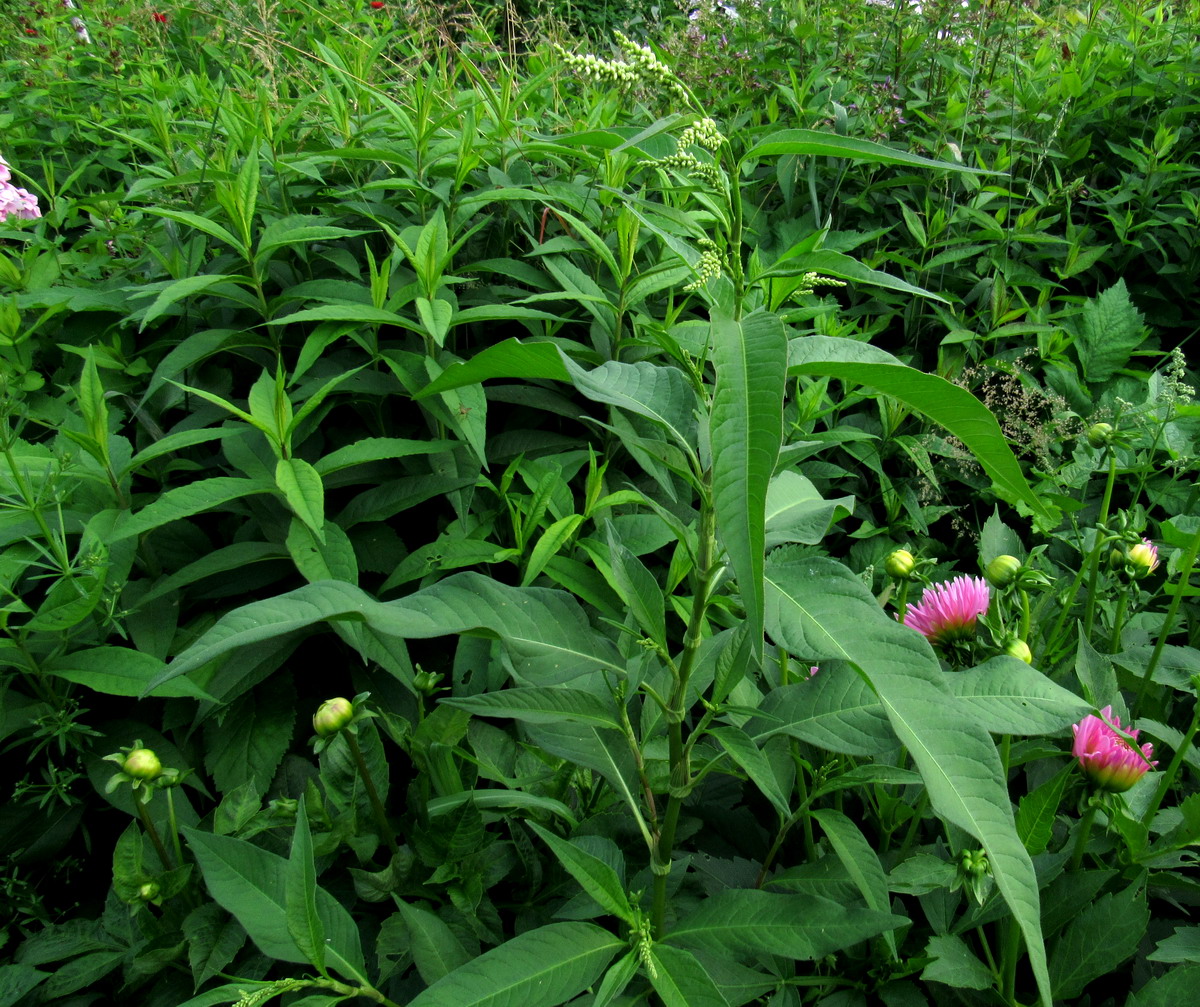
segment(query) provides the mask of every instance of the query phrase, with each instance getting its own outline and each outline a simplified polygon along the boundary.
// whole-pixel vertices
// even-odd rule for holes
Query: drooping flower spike
[[[936,645],[971,639],[974,635],[977,618],[987,612],[990,598],[987,584],[983,578],[963,575],[952,580],[926,589],[918,603],[908,607],[902,623],[919,632]]]
[[[1136,742],[1139,731],[1129,727],[1122,727],[1119,717],[1113,714],[1111,705],[1101,709],[1101,717],[1089,715],[1072,727],[1074,738],[1072,753],[1085,773],[1101,788],[1118,793],[1126,791],[1152,767],[1158,764],[1153,758],[1153,745],[1145,742],[1138,749],[1117,731],[1121,731]]]

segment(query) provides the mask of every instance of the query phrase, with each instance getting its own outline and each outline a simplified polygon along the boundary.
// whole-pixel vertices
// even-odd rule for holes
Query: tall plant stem
[[[1116,654],[1121,650],[1121,636],[1127,611],[1129,594],[1132,589],[1131,585],[1121,592],[1118,601],[1118,606],[1114,618],[1109,647],[1109,653]]]
[[[384,809],[372,777],[363,757],[355,735],[352,731],[345,731],[345,736],[366,789],[373,814],[382,837],[393,855],[399,853],[399,848],[392,830],[388,824]]]
[[[1166,796],[1177,774],[1186,753],[1192,750],[1192,745],[1200,725],[1200,698],[1194,701],[1191,723],[1181,742],[1176,746],[1171,762],[1163,773],[1154,795],[1142,817],[1143,824],[1148,826],[1152,821],[1159,807]],[[1193,687],[1200,687],[1200,676],[1192,676]]]
[[[1153,652],[1138,687],[1138,691],[1133,707],[1132,716],[1136,718],[1153,674],[1160,660],[1163,648],[1169,635],[1183,597],[1184,590],[1188,587],[1200,547],[1200,525],[1198,525],[1187,548],[1181,568],[1176,591],[1173,595],[1159,632]]]
[[[167,787],[165,791],[168,809],[168,817],[173,847],[178,864],[182,866],[184,862],[179,834],[177,818],[173,797],[173,788]]]
[[[175,866],[164,845],[156,827],[150,817],[146,804],[142,802],[139,795],[135,793],[134,800],[139,816],[144,828],[149,836],[165,869],[170,870]]]
[[[652,867],[654,881],[651,922],[654,935],[661,935],[665,922],[667,881],[671,868],[674,839],[682,802],[690,786],[688,760],[683,737],[683,723],[688,682],[698,654],[712,580],[712,570],[716,550],[715,531],[715,516],[711,501],[711,474],[706,472],[702,492],[696,570],[696,591],[684,640],[683,652],[676,671],[673,688],[667,709],[670,779],[667,805],[652,853]]]
[[[1081,822],[1070,864],[1071,869],[1075,870],[1080,867],[1089,840],[1097,809],[1097,805],[1092,802],[1092,798]]]
[[[1010,916],[1002,923],[1001,950],[1001,993],[1005,1004],[1015,1005],[1016,970],[1021,954],[1021,933],[1019,925],[1014,917]]]
[[[1089,576],[1084,625],[1084,634],[1090,641],[1094,618],[1100,556],[1104,539],[1103,531],[1108,519],[1116,473],[1116,456],[1109,447],[1109,468],[1106,484],[1096,525],[1096,533],[1089,564]]]

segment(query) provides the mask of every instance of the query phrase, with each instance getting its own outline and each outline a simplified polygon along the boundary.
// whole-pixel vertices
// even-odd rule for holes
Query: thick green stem
[[[352,731],[345,731],[345,735],[367,792],[372,811],[381,835],[393,855],[399,853],[399,848],[392,830],[388,824],[384,809],[370,772],[363,757],[355,735]]]
[[[1173,595],[1159,632],[1153,652],[1139,685],[1137,695],[1133,706],[1132,715],[1136,718],[1154,671],[1159,663],[1163,648],[1170,633],[1185,591],[1188,587],[1200,547],[1200,526],[1199,524],[1189,544],[1181,566],[1177,589]]]
[[[703,638],[702,633],[712,582],[712,569],[716,552],[715,529],[715,515],[711,503],[711,476],[706,472],[703,486],[698,534],[695,593],[681,657],[674,678],[673,690],[667,707],[670,779],[667,807],[654,846],[651,865],[654,876],[654,883],[651,924],[655,936],[662,934],[665,920],[667,879],[671,869],[674,838],[682,802],[689,786],[688,751],[683,740],[683,723],[688,684]]]
[[[1107,523],[1116,474],[1116,455],[1109,448],[1109,468],[1106,484],[1096,525],[1096,532],[1089,565],[1089,575],[1084,624],[1084,634],[1090,641],[1094,618],[1096,594],[1099,572],[1100,555],[1105,539],[1105,527]]]
[[[1016,1005],[1015,994],[1017,964],[1021,956],[1021,931],[1016,918],[1011,916],[1002,923],[1001,966],[1002,996],[1006,1004]]]
[[[1118,600],[1118,604],[1111,633],[1109,648],[1109,653],[1116,654],[1121,650],[1121,636],[1127,610],[1129,593],[1134,589],[1130,586],[1121,592]]]
[[[1031,612],[1029,595],[1026,589],[1020,587],[1019,592],[1021,604],[1021,613],[1018,636],[1021,641],[1028,642],[1028,638],[1031,626]]]
[[[165,789],[168,808],[168,816],[173,846],[177,861],[181,866],[184,862],[175,807],[173,799],[173,788],[169,787]]]
[[[910,585],[908,579],[905,579],[900,582],[900,586],[896,604],[898,616],[898,620],[903,623],[906,615],[908,594]]]

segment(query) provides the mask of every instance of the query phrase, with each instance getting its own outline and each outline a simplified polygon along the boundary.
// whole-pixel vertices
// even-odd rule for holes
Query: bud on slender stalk
[[[314,730],[320,737],[328,737],[336,734],[349,724],[354,715],[354,707],[350,701],[340,696],[326,701],[320,706],[312,721]]]
[[[1127,559],[1134,572],[1134,576],[1140,579],[1146,577],[1158,567],[1158,549],[1150,540],[1143,538],[1142,542],[1129,548],[1127,552]]]
[[[162,774],[162,766],[161,762],[153,750],[146,748],[134,748],[126,756],[122,765],[122,770],[130,777],[136,780],[150,781]]]
[[[1023,661],[1028,664],[1032,664],[1033,656],[1031,651],[1027,643],[1018,639],[1009,642],[1004,649],[1005,654]]]
[[[997,588],[1007,587],[1014,582],[1022,570],[1022,564],[1019,559],[1011,555],[1001,555],[994,558],[987,566],[985,570],[985,577],[990,584]]]
[[[1112,441],[1115,431],[1111,424],[1102,422],[1091,425],[1087,433],[1087,439],[1089,444],[1094,448],[1102,448],[1110,444]]]
[[[916,565],[914,557],[907,549],[897,549],[887,556],[885,563],[885,569],[889,576],[902,580],[910,578],[915,571]]]

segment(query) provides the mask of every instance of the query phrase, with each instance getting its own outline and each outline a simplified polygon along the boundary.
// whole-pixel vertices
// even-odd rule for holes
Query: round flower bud
[[[1154,571],[1159,565],[1157,547],[1146,538],[1142,542],[1129,548],[1126,555],[1128,562],[1132,568],[1136,578],[1144,578]]]
[[[1031,651],[1026,642],[1018,639],[1009,642],[1004,649],[1005,654],[1023,661],[1028,664],[1032,664],[1033,656]]]
[[[340,731],[349,724],[354,715],[354,707],[350,701],[340,696],[326,701],[320,706],[312,721],[315,732],[322,737],[332,736]]]
[[[1087,439],[1089,444],[1094,448],[1101,448],[1106,446],[1111,443],[1115,431],[1111,424],[1102,422],[1091,425],[1087,433]]]
[[[150,781],[158,777],[162,771],[162,764],[154,751],[146,748],[135,748],[128,753],[122,765],[123,771],[129,776],[137,780]]]
[[[143,901],[149,902],[157,898],[160,893],[160,886],[154,882],[148,882],[141,885],[138,890],[138,897]]]
[[[994,558],[987,566],[985,570],[985,577],[992,586],[999,588],[1007,587],[1015,580],[1022,569],[1022,562],[1017,558],[1010,555],[1001,555]]]
[[[914,572],[916,565],[914,557],[907,549],[897,549],[887,556],[885,563],[885,569],[889,576],[898,579],[908,579]]]

